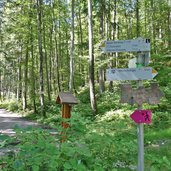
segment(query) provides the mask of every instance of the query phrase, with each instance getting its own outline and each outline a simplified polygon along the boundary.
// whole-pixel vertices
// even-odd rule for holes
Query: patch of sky
[[[135,9],[137,0],[126,0],[124,1],[123,2],[123,6],[128,14],[129,13],[130,13],[134,11]]]
[[[43,2],[45,5],[49,5],[53,4],[53,0],[43,0]]]

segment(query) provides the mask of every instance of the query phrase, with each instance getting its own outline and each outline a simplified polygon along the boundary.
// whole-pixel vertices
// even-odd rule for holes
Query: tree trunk
[[[31,104],[33,105],[34,113],[37,113],[36,104],[36,85],[35,81],[36,83],[35,65],[34,50],[34,45],[33,32],[33,28],[32,21],[33,15],[30,11],[29,16],[29,22],[28,26],[30,31],[29,33],[30,43],[30,54],[29,54],[31,59],[30,62],[31,60],[30,75],[30,83],[31,81],[30,88],[30,94]],[[29,6],[30,10],[33,6],[33,0],[31,0],[30,7]]]
[[[104,70],[100,67],[98,72],[99,76],[99,89],[101,95],[105,90],[104,77]]]
[[[117,15],[117,0],[114,0],[114,4],[113,19],[113,28],[112,31],[114,33],[110,36],[113,36],[113,40],[116,40],[117,39],[118,31],[117,26],[118,28]],[[109,84],[109,91],[112,92],[113,92],[113,81],[110,81]],[[116,66],[117,66],[118,58],[118,53],[117,52],[113,54],[113,55],[115,59]],[[109,63],[109,67],[112,68],[113,66],[113,61],[112,61]]]
[[[168,45],[169,49],[171,49],[171,7],[169,7],[168,16],[168,35],[169,33],[168,38],[169,38]],[[171,6],[171,1],[169,5]]]
[[[156,37],[156,30],[155,17],[155,10],[156,12],[154,4],[155,1],[151,0],[151,4],[152,14],[152,22],[151,20],[152,24],[152,30],[151,28],[152,33],[152,37],[154,49],[154,53],[156,54],[157,53],[156,44],[156,39],[155,41]]]
[[[73,67],[74,63],[73,59],[74,57],[74,7],[75,3],[74,5],[75,1],[73,0],[72,1],[71,7],[72,5],[71,14],[71,34],[70,32],[71,37],[71,41],[70,54],[70,74],[69,87],[69,91],[72,92],[73,90],[73,86],[74,72],[74,65]]]
[[[0,101],[2,101],[2,79],[1,74],[2,76],[1,67],[0,70]]]
[[[54,21],[53,25],[55,30],[54,34],[55,52],[55,59],[53,67],[53,78],[54,82],[53,82],[55,94],[56,92],[56,83],[57,85],[57,92],[60,92],[61,90],[61,82],[60,80],[61,76],[59,70],[60,69],[59,60],[60,54],[59,54],[60,49],[59,45],[60,47],[57,35],[57,32],[60,36],[60,22],[58,18],[59,26],[58,25],[59,29],[57,31],[57,26],[55,21],[55,17],[54,8],[52,10],[52,20]],[[55,70],[56,76],[54,73]]]
[[[145,12],[144,17],[144,22],[145,32],[145,36],[147,39],[147,1],[144,1],[145,10],[144,8]]]
[[[44,89],[43,74],[43,58],[42,43],[42,14],[41,9],[42,11],[41,7],[42,9],[42,0],[37,0],[37,14],[38,30],[38,38],[39,54],[39,60],[40,64],[39,68],[40,84],[40,99],[41,109],[41,113],[43,117],[46,117],[45,109],[44,96]]]
[[[62,91],[61,90],[60,78],[59,67],[59,60],[58,49],[57,36],[55,32],[55,61],[56,71],[57,77],[56,75],[57,80],[58,92]],[[56,85],[56,82],[55,83]]]
[[[17,79],[17,101],[20,101],[21,99],[22,90],[21,77],[21,64],[22,52],[22,48],[21,46],[20,50],[21,48],[20,53],[18,56],[18,64]]]
[[[90,100],[92,109],[94,114],[96,114],[97,110],[96,101],[95,95],[95,91],[94,74],[94,62],[93,45],[93,36],[92,19],[92,0],[88,0],[88,20],[89,36],[89,76],[90,92]]]
[[[28,80],[28,46],[26,50],[25,63],[23,77],[23,92],[22,99],[23,97],[22,103],[23,109],[24,111],[27,107],[27,94]],[[28,45],[28,42],[27,43]]]
[[[103,4],[103,0],[101,2],[100,18],[100,29],[99,34],[100,32],[101,40],[105,39],[104,38],[104,11],[105,11],[104,9],[105,5]],[[99,91],[101,95],[105,90],[104,75],[104,71],[102,67],[103,66],[100,66],[98,71],[99,81]],[[103,60],[102,57],[103,59],[103,55],[101,55],[101,60]]]
[[[139,0],[136,0],[136,28],[137,38],[140,37],[140,27],[139,14]]]
[[[81,12],[81,8],[79,5],[79,25],[80,35],[79,33],[80,37],[80,56],[81,54],[80,61],[80,71],[79,69],[80,73],[82,73],[83,76],[85,73],[85,67],[83,63],[81,62],[83,62],[82,58],[84,54],[83,51],[84,51],[83,44],[83,31],[82,27]],[[82,86],[84,86],[86,84],[86,80],[84,78],[84,82],[82,82]],[[79,78],[81,79],[83,77]],[[81,74],[79,75],[81,76]]]
[[[49,62],[49,80],[50,92],[54,92],[52,90],[52,84],[51,86],[52,80],[52,65],[53,61],[52,63],[53,55],[53,47],[54,49],[53,44],[53,24],[51,29],[50,27],[49,33],[50,43],[50,52],[49,59],[50,57]]]
[[[36,105],[36,91],[35,93],[36,89],[35,81],[36,83],[35,79],[36,81],[35,74],[35,68],[34,64],[35,66],[34,59],[34,54],[33,47],[34,49],[33,44],[33,40],[31,36],[31,60],[32,58],[31,62],[32,60],[31,65],[31,83],[32,81],[31,86],[31,97],[34,110],[34,114],[35,113],[37,112]]]
[[[34,113],[37,113],[36,104],[36,85],[35,81],[36,83],[36,79],[35,76],[36,78],[35,71],[35,64],[34,59],[35,61],[34,57],[34,53],[33,38],[33,29],[31,24],[31,28],[30,31],[31,29],[30,35],[31,51],[31,98],[34,110]]]
[[[51,94],[50,90],[49,77],[49,73],[48,66],[47,57],[46,42],[46,36],[45,29],[45,25],[43,22],[43,38],[44,52],[44,59],[45,65],[46,77],[47,91],[49,103],[51,100]]]

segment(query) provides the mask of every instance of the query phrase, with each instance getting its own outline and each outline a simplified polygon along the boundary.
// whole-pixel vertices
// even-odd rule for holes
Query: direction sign
[[[108,81],[112,81],[116,80],[120,81],[129,80],[150,80],[154,78],[154,76],[158,75],[156,70],[154,74],[153,72],[154,72],[152,68],[151,67],[147,67],[145,68],[126,68],[120,69],[122,68],[118,69],[114,68],[115,69],[107,69],[106,72],[106,78]]]
[[[122,84],[120,85],[121,91],[121,98],[120,102],[123,103],[127,103],[131,105],[135,104],[142,105],[143,103],[147,103],[152,105],[153,104],[159,104],[160,102],[160,100],[164,95],[159,88],[157,84],[158,83],[151,83],[151,86],[148,88],[142,87],[136,88],[138,89],[133,89],[131,85],[132,84]]]
[[[133,120],[137,123],[141,123],[150,124],[152,122],[151,119],[151,111],[149,110],[135,110],[130,116],[132,119]]]
[[[141,52],[150,51],[150,39],[146,39],[138,38],[140,39],[127,40],[123,40],[109,41],[105,41],[105,47],[104,45],[101,47],[102,51],[106,52],[104,53],[120,52]]]

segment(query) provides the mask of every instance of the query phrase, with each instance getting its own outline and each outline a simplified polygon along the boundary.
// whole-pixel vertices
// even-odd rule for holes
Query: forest
[[[0,133],[0,148],[9,147],[16,142],[21,142],[14,145],[19,151],[0,158],[0,170],[5,171],[122,171],[137,170],[138,145],[137,140],[137,124],[129,116],[137,109],[152,110],[152,124],[143,124],[144,130],[144,168],[137,171],[171,171],[171,165],[171,116],[171,0],[71,0],[0,0],[0,108],[19,113],[29,120],[33,120],[47,126],[48,130],[31,128],[22,129],[16,126],[16,136],[10,137]],[[122,99],[121,85],[128,84],[135,88],[139,81],[119,81],[106,79],[107,69],[116,68],[128,68],[129,60],[136,59],[139,53],[135,52],[106,52],[102,51],[106,41],[133,40],[147,39],[150,44],[150,51],[146,54],[149,60],[142,68],[148,67],[157,74],[153,79],[140,81],[144,88],[149,89],[150,85],[157,84],[158,88],[156,91],[152,89],[148,95],[161,91],[161,98],[157,104],[159,96],[155,99],[145,101],[141,103],[126,102]],[[78,104],[72,105],[71,118],[65,119],[61,117],[61,104],[55,104],[60,92],[70,92],[78,100]],[[57,135],[52,136],[48,129],[53,129],[57,130]],[[70,126],[66,128],[61,127],[61,122],[67,122]],[[63,135],[59,132],[65,132],[67,140],[61,141]]]

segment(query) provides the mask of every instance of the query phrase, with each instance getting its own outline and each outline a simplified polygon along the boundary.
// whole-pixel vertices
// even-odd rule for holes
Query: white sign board
[[[120,52],[141,52],[150,51],[150,41],[149,39],[145,39],[139,38],[140,39],[127,40],[123,40],[109,41],[105,41],[105,42],[101,47],[102,51],[106,52],[104,53]]]
[[[131,68],[115,69],[117,68],[111,69],[107,69],[106,72],[106,77],[107,81],[112,81],[116,80],[120,81],[129,80],[150,80],[154,78],[154,76],[158,75],[157,74],[157,71],[154,70],[150,67],[146,67],[148,68]],[[154,73],[155,71],[155,75]]]

